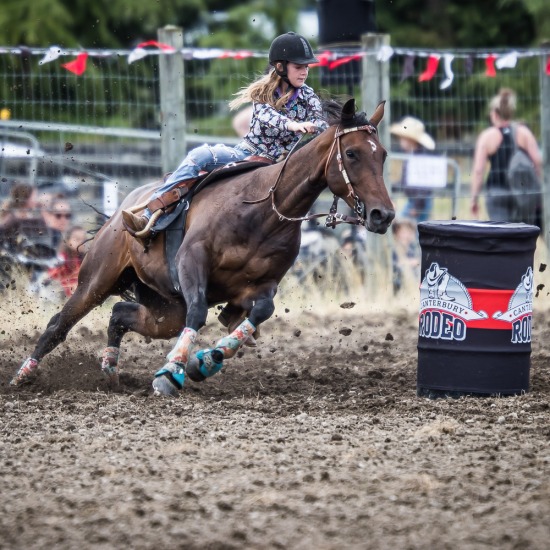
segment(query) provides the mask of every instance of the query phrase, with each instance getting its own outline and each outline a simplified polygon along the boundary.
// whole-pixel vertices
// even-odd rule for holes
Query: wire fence
[[[129,63],[132,50],[89,50],[85,71],[77,75],[64,67],[83,52],[59,50],[57,59],[45,62],[49,49],[0,48],[0,129],[22,130],[35,136],[45,153],[85,166],[120,182],[120,194],[162,175],[160,143],[161,128],[159,58],[164,52],[150,49],[145,56]],[[460,181],[450,178],[450,184],[459,188],[456,196],[458,213],[463,212],[468,189],[472,155],[476,136],[488,123],[488,101],[504,85],[518,91],[518,116],[531,128],[538,139],[542,137],[541,118],[541,78],[548,78],[541,68],[548,52],[536,50],[518,51],[515,67],[490,71],[490,61],[505,57],[510,52],[458,51],[434,52],[397,48],[389,58],[379,62],[388,64],[390,96],[388,100],[390,123],[408,114],[420,118],[436,141],[437,151],[457,164]],[[181,157],[191,146],[208,141],[235,142],[237,138],[232,126],[232,115],[228,108],[228,101],[235,92],[265,71],[267,52],[228,52],[213,50],[183,49],[186,135],[172,137],[182,142]],[[357,47],[318,52],[322,65],[311,69],[308,83],[323,96],[354,95],[360,102],[364,80],[365,58],[369,63],[380,58],[380,52]],[[434,57],[440,62],[432,77],[420,81],[420,77]],[[444,217],[451,216],[451,204],[446,199],[433,210]],[[400,159],[396,156],[394,166],[390,166],[390,179],[398,176]],[[452,84],[442,89],[442,83],[449,75],[451,69]],[[395,151],[396,143],[393,139],[388,148]],[[403,200],[398,193],[395,200]]]

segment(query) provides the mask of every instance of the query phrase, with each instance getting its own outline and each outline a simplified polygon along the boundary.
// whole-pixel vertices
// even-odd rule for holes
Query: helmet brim
[[[284,61],[293,63],[301,65],[306,64],[310,64],[319,63],[318,59],[314,57],[310,57],[312,58],[295,58],[283,60],[274,60],[270,61],[270,63],[273,67],[277,62],[282,62]]]

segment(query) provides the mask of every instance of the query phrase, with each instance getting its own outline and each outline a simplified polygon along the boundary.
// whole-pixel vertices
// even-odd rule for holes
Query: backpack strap
[[[510,125],[510,129],[513,145],[513,149],[512,154],[515,153],[518,148],[517,141],[517,123],[511,122]]]

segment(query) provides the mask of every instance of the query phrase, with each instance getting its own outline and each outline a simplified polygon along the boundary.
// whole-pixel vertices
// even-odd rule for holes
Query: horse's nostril
[[[373,209],[370,213],[370,220],[373,225],[378,226],[384,224],[391,224],[395,216],[395,212],[391,210],[381,209]]]
[[[384,216],[383,215],[381,210],[379,209],[373,209],[370,214],[371,223],[372,222],[378,225],[382,221]]]

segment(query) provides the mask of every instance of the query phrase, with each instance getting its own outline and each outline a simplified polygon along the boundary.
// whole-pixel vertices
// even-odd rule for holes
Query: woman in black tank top
[[[524,222],[541,226],[541,207],[537,208],[535,212],[519,212],[517,205],[510,192],[507,182],[507,170],[514,148],[514,144],[511,129],[511,123],[516,107],[516,95],[512,90],[504,88],[491,100],[489,112],[491,126],[483,131],[479,136],[476,143],[472,175],[471,198],[471,212],[475,218],[479,218],[479,198],[483,183],[487,162],[491,164],[486,181],[486,205],[489,219],[493,221]],[[542,166],[542,160],[535,137],[527,127],[519,126],[515,132],[517,144],[526,151],[535,165],[540,175]]]

